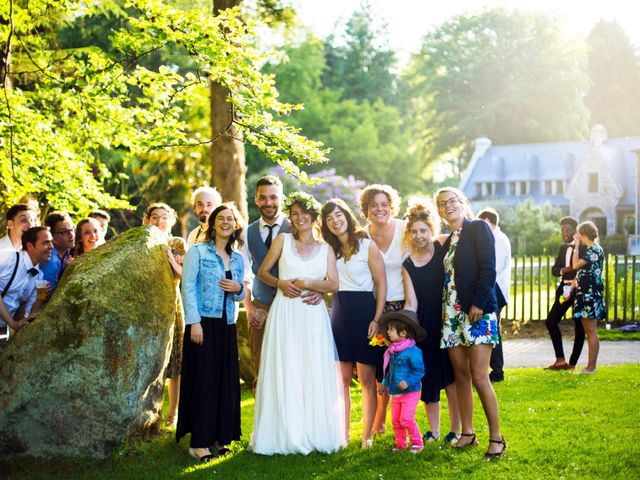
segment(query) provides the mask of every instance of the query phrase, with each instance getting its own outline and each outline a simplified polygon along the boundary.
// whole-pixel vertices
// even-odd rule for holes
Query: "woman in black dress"
[[[420,322],[427,332],[427,338],[417,345],[422,350],[425,369],[425,374],[422,380],[421,400],[425,403],[429,429],[424,436],[426,443],[440,439],[440,390],[444,388],[447,396],[450,424],[450,430],[443,440],[448,443],[456,442],[461,426],[452,367],[446,350],[440,349],[440,342],[442,323],[442,296],[444,273],[442,262],[443,254],[442,244],[437,239],[440,219],[432,206],[426,203],[415,203],[409,207],[405,218],[407,222],[403,238],[406,250],[412,252],[403,264],[402,274],[405,291],[405,309],[416,311]]]
[[[214,210],[208,219],[207,242],[193,245],[185,254],[182,275],[182,292],[186,327],[184,339],[180,394],[176,440],[191,432],[189,453],[204,463],[216,456],[231,453],[227,446],[231,441],[240,439],[240,394],[239,361],[235,320],[236,303],[244,298],[244,263],[242,257],[234,248],[237,242],[241,244],[242,218],[233,203],[224,203]]]

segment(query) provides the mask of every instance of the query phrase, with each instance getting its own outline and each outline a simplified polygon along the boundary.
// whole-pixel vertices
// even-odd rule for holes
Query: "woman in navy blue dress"
[[[443,256],[443,248],[437,238],[440,219],[432,206],[425,203],[416,203],[410,206],[405,217],[407,223],[404,234],[405,249],[412,252],[403,264],[403,280],[405,291],[405,308],[417,312],[420,323],[427,332],[427,338],[416,345],[422,350],[425,369],[425,374],[422,380],[421,399],[425,404],[429,427],[424,437],[426,443],[440,439],[440,390],[445,389],[447,397],[450,422],[450,430],[443,440],[448,443],[456,441],[461,427],[455,387],[455,379],[447,351],[440,348],[442,321],[442,292],[444,283]]]
[[[339,291],[333,295],[331,315],[332,330],[336,345],[341,368],[345,401],[345,412],[346,438],[349,439],[350,411],[350,387],[355,365],[362,390],[362,419],[363,423],[362,448],[372,448],[372,428],[376,411],[376,365],[380,363],[384,349],[369,345],[369,338],[377,334],[377,322],[383,313],[386,295],[386,278],[383,258],[375,242],[370,240],[345,202],[337,198],[328,201],[322,208],[322,233],[324,240],[335,250],[339,280]]]

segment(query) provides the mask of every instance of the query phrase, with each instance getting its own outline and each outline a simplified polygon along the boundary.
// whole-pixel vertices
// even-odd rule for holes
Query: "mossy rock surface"
[[[75,259],[66,270],[57,289],[40,317],[17,333],[0,354],[0,457],[23,455],[38,457],[86,457],[103,458],[126,439],[147,435],[157,429],[163,396],[163,370],[168,360],[176,300],[171,269],[166,256],[167,247],[160,232],[154,227],[138,227],[130,230],[102,246]]]

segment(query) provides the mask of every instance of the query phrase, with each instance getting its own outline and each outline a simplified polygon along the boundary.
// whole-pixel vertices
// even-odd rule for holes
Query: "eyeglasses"
[[[454,206],[459,203],[460,203],[460,201],[457,197],[453,197],[445,201],[443,201],[437,202],[438,209],[439,208],[445,208],[448,206]]]
[[[66,230],[55,231],[54,234],[67,235],[69,235],[73,233],[73,229],[64,229]]]

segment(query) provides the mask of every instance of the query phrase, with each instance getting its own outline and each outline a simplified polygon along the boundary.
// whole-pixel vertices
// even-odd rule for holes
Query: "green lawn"
[[[243,441],[234,445],[235,455],[207,465],[199,465],[187,455],[188,439],[176,444],[171,431],[149,442],[124,446],[111,459],[102,462],[78,461],[41,462],[18,460],[0,466],[0,477],[12,479],[189,479],[241,479],[248,478],[271,479],[397,479],[448,478],[510,479],[635,478],[640,477],[640,364],[612,367],[599,367],[597,375],[578,375],[567,372],[550,372],[539,369],[516,369],[508,371],[508,381],[496,386],[501,407],[503,431],[510,449],[501,461],[490,463],[480,461],[489,437],[478,402],[476,406],[476,425],[480,446],[470,450],[456,451],[440,443],[428,444],[423,452],[415,456],[408,453],[391,454],[393,435],[389,433],[375,441],[373,450],[363,451],[359,448],[359,424],[352,424],[352,441],[346,449],[334,455],[318,454],[268,457],[256,456],[244,450],[251,431],[253,402],[250,392],[243,392]],[[419,410],[419,422],[422,429],[426,424],[424,409]],[[359,421],[359,412],[355,412],[354,422]],[[445,408],[443,424],[448,422]]]

